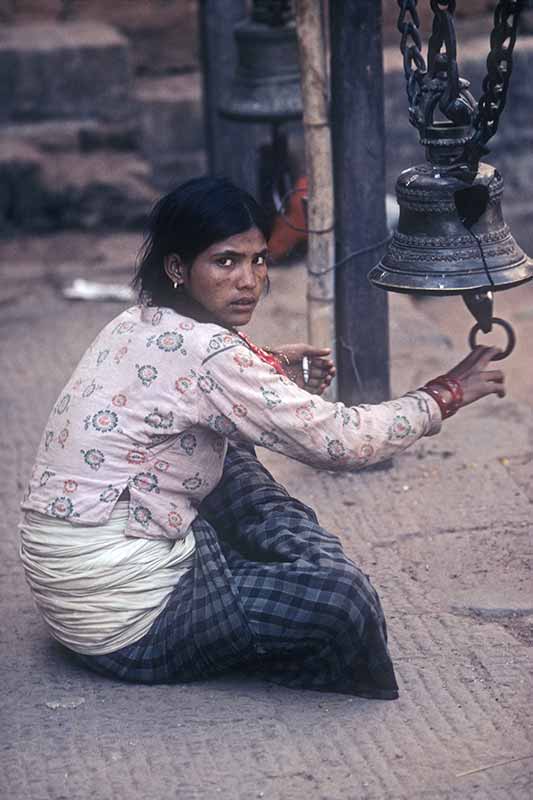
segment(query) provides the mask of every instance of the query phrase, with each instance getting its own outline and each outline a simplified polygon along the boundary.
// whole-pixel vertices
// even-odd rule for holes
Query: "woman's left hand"
[[[313,394],[321,394],[327,389],[336,373],[333,361],[329,358],[331,350],[327,348],[317,348],[305,343],[280,345],[271,351],[281,362],[289,378],[302,388]],[[303,360],[307,358],[307,365]],[[308,366],[305,371],[303,366]]]

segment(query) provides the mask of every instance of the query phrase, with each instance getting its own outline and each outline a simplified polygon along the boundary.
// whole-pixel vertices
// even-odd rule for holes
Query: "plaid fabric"
[[[96,671],[131,681],[149,683],[196,680],[237,668],[286,686],[347,693],[393,700],[399,694],[386,642],[386,625],[378,596],[367,578],[346,556],[337,537],[322,530],[313,511],[287,493],[245,447],[229,447],[222,480],[203,503],[194,525],[196,548],[194,567],[182,578],[150,631],[135,643],[108,655],[78,657]]]

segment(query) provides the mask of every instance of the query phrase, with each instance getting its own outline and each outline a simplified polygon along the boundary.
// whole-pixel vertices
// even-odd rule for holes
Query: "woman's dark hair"
[[[188,268],[199,254],[216,242],[257,227],[268,241],[271,231],[271,220],[250,194],[234,185],[229,179],[223,178],[202,177],[189,180],[161,198],[157,203],[150,214],[146,236],[139,255],[137,269],[132,284],[144,300],[154,305],[170,305],[172,285],[164,269],[164,257],[174,252],[178,254]]]

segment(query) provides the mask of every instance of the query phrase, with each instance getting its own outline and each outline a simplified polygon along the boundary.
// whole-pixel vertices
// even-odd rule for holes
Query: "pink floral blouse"
[[[310,395],[256,356],[237,335],[217,325],[198,323],[167,308],[135,306],[122,313],[104,328],[82,358],[52,410],[41,441],[31,479],[21,507],[83,525],[106,522],[119,496],[128,487],[131,497],[126,535],[150,538],[185,538],[202,499],[216,486],[221,477],[228,440],[245,440],[321,468],[341,471],[365,466],[396,455],[422,436],[438,432],[442,419],[436,402],[419,390],[378,405],[345,406]]]

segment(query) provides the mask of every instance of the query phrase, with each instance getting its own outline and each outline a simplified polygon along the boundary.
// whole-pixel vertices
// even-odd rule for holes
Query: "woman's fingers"
[[[491,382],[500,383],[504,383],[505,377],[503,371],[499,370],[494,370],[492,371],[481,372],[479,376],[483,377],[486,381]]]
[[[315,348],[309,345],[304,346],[304,354],[309,358],[323,358],[328,356],[332,351],[328,348]]]
[[[488,347],[479,345],[472,350],[464,359],[451,370],[448,374],[458,377],[459,379],[474,370],[484,369],[497,354],[501,352],[499,348],[493,347]]]
[[[335,374],[335,369],[333,364],[325,363],[312,363],[310,369],[310,377],[318,377],[325,376],[331,374]]]

